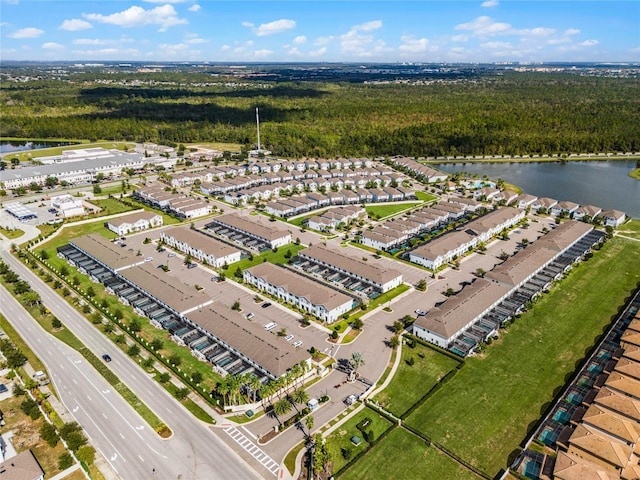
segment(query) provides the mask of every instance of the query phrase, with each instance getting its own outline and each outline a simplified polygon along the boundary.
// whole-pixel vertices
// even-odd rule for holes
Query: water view
[[[582,204],[591,204],[606,209],[614,209],[622,211],[635,218],[640,218],[640,181],[631,178],[627,175],[637,165],[635,160],[610,161],[522,163],[456,163],[438,164],[433,166],[448,173],[465,172],[481,178],[486,175],[491,180],[503,179],[504,181],[521,187],[523,192],[542,197],[549,197],[559,200],[567,200]]]
[[[46,148],[69,145],[73,143],[47,142],[28,142],[10,141],[8,142],[0,142],[0,154],[4,154],[9,153]]]

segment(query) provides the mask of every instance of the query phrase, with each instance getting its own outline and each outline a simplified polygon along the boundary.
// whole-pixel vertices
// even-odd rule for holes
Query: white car
[[[426,312],[420,309],[416,309],[418,310],[415,310],[415,312],[418,316],[422,316],[426,315]]]
[[[275,322],[270,322],[264,326],[265,330],[269,331],[273,329],[277,326],[277,323]]]
[[[247,319],[251,319],[256,315],[252,312],[251,312],[247,314],[246,317]]]
[[[295,347],[300,347],[303,343],[303,342],[299,340],[293,343],[294,348]]]
[[[294,335],[287,335],[285,338],[286,341],[289,342],[294,339]]]

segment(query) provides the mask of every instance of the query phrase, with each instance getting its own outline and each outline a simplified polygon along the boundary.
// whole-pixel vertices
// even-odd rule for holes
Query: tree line
[[[221,83],[189,87],[171,82],[140,86],[99,84],[89,81],[72,83],[58,80],[0,84],[0,113],[3,118],[2,135],[11,137],[48,138],[55,137],[179,143],[210,141],[236,143],[252,148],[256,142],[254,107],[260,107],[262,146],[277,155],[291,158],[352,156],[405,155],[411,156],[560,154],[578,152],[640,151],[640,82],[636,79],[580,77],[567,74],[534,74],[508,73],[426,85],[296,82],[266,84],[264,79],[254,85],[248,80],[233,88]],[[162,79],[171,78],[165,71]]]

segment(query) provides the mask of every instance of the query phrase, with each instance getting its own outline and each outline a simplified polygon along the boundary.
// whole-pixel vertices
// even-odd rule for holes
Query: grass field
[[[428,446],[419,438],[406,430],[399,428],[395,428],[363,457],[338,478],[342,480],[394,480],[398,479],[407,480],[440,479],[473,480],[480,479],[476,475],[463,467],[446,455],[435,448]]]
[[[459,362],[436,351],[417,343],[415,348],[410,348],[405,345],[402,349],[402,357],[397,370],[392,380],[386,388],[375,397],[376,401],[387,410],[399,417],[421,398],[445,375],[450,371],[456,368]],[[406,362],[412,358],[415,362],[412,367]]]
[[[640,280],[640,263],[629,260],[638,257],[640,243],[615,237],[590,260],[576,268],[567,279],[536,303],[533,309],[515,322],[497,343],[488,348],[482,356],[467,359],[465,367],[449,382],[408,418],[407,422],[459,456],[492,476],[507,465],[509,455],[525,437],[558,391],[567,381],[596,339],[610,323],[619,308]],[[425,476],[437,474],[424,471]]]
[[[199,142],[201,143],[189,144],[184,145],[188,148],[194,148],[199,146],[203,148],[208,148],[218,150],[223,152],[225,151],[234,152],[238,152],[242,149],[242,145],[233,143],[209,142]]]
[[[61,155],[64,150],[82,149],[99,147],[107,149],[115,149],[122,150],[126,147],[129,148],[133,148],[136,144],[128,142],[108,142],[85,143],[81,143],[74,145],[70,145],[59,147],[46,148],[12,153],[5,156],[7,159],[12,158],[17,158],[21,161],[25,161],[41,157]],[[56,141],[54,140],[45,140],[48,141]],[[60,140],[63,142],[67,140]]]
[[[333,460],[333,472],[340,470],[348,461],[343,456],[342,449],[350,449],[353,456],[370,447],[369,444],[364,440],[362,432],[355,425],[367,419],[371,421],[366,427],[366,431],[373,431],[374,438],[377,438],[392,425],[390,421],[368,408],[364,408],[354,416],[339,427],[327,437],[326,444]],[[359,446],[354,446],[351,442],[352,436],[358,436],[362,441]]]
[[[391,216],[396,215],[404,211],[412,208],[422,204],[422,202],[408,202],[410,203],[394,204],[368,205],[365,208],[368,215],[372,218],[385,218]]]
[[[435,195],[430,194],[425,192],[417,191],[415,193],[417,198],[423,202],[430,202],[436,200],[438,197]]]
[[[243,270],[264,262],[265,260],[271,263],[278,264],[287,263],[288,259],[285,256],[289,250],[291,253],[291,258],[295,257],[299,251],[306,247],[300,245],[290,244],[285,246],[279,247],[277,252],[273,252],[273,250],[269,250],[259,255],[254,255],[253,260],[247,258],[231,265],[227,271],[227,276],[229,277],[239,268]]]
[[[24,231],[20,229],[8,229],[4,227],[0,227],[0,234],[10,240],[16,239],[20,237],[24,234]]]
[[[634,219],[621,226],[617,229],[617,233],[624,236],[635,238],[640,240],[640,219]]]

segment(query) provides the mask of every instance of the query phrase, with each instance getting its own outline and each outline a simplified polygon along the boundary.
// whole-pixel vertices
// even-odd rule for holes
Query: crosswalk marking
[[[241,432],[235,427],[231,426],[222,430],[226,433],[239,445],[275,476],[277,476],[280,469],[280,465],[276,462],[268,455],[250,440]]]

